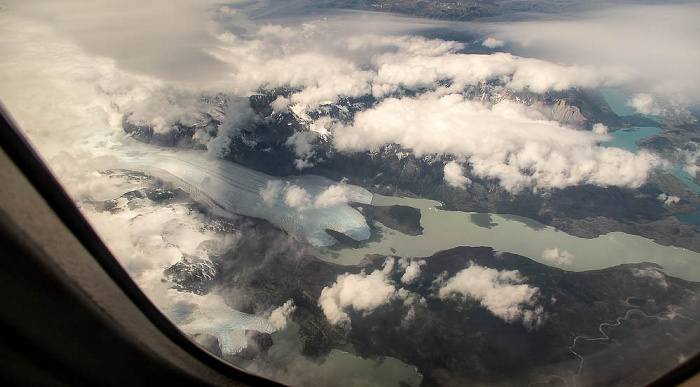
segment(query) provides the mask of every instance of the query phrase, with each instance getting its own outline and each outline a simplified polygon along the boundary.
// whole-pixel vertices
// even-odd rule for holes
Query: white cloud
[[[661,115],[663,112],[662,108],[656,102],[651,94],[643,93],[639,93],[634,95],[627,101],[627,105],[633,108],[637,112],[641,114],[650,115]]]
[[[637,187],[644,182],[656,159],[648,153],[635,154],[621,149],[600,147],[595,144],[608,138],[596,133],[573,130],[554,121],[547,121],[542,114],[528,107],[506,100],[493,105],[467,100],[459,94],[442,95],[435,93],[427,93],[417,98],[386,99],[373,108],[358,113],[353,124],[348,126],[338,124],[334,128],[334,145],[341,150],[353,151],[377,149],[386,144],[395,143],[419,156],[430,154],[445,154],[466,158],[476,176],[499,179],[503,187],[510,190],[518,190],[524,187],[553,188],[587,183],[601,186],[614,185]]]
[[[372,56],[383,53],[392,48],[403,55],[439,56],[459,51],[465,48],[463,43],[438,39],[429,39],[419,36],[404,35],[402,36],[380,35],[367,34],[359,35],[354,35],[350,34],[347,38],[347,47],[349,51],[368,52]]]
[[[290,207],[295,208],[299,210],[304,210],[310,208],[312,205],[311,196],[305,189],[295,185],[289,185],[284,189],[285,195],[285,203]]]
[[[294,164],[298,171],[299,170],[303,170],[303,169],[312,167],[316,164],[314,163],[308,159],[307,159],[298,158],[294,160]]]
[[[410,36],[387,36],[364,34],[335,35],[332,21],[305,23],[299,27],[263,26],[244,38],[225,32],[211,35],[203,46],[228,72],[215,81],[189,82],[166,81],[165,75],[153,72],[154,78],[141,78],[111,69],[112,74],[92,76],[78,81],[90,84],[98,80],[99,88],[109,93],[108,97],[121,111],[134,113],[129,119],[134,122],[153,126],[156,131],[167,131],[177,122],[192,124],[205,112],[216,114],[216,108],[201,102],[199,96],[204,92],[232,90],[228,106],[216,138],[201,130],[196,136],[197,141],[206,144],[212,156],[227,155],[230,138],[254,117],[243,97],[253,90],[286,86],[301,89],[287,99],[273,101],[275,112],[295,103],[300,111],[345,96],[359,96],[371,93],[382,97],[402,87],[432,89],[437,81],[449,79],[453,85],[414,99],[387,99],[372,109],[358,114],[353,127],[335,126],[333,143],[342,150],[366,151],[394,141],[418,154],[450,154],[468,162],[475,176],[499,179],[507,189],[516,190],[530,186],[544,188],[583,184],[639,186],[655,161],[647,154],[633,155],[618,149],[595,147],[595,142],[604,139],[594,133],[579,133],[548,120],[534,110],[506,101],[493,105],[467,101],[459,95],[463,87],[487,80],[498,80],[511,88],[538,91],[566,89],[573,86],[591,87],[618,82],[621,74],[592,66],[566,66],[537,59],[520,57],[506,53],[487,55],[458,54],[464,44]],[[314,165],[312,141],[327,136],[333,125],[327,116],[310,124],[310,131],[293,134],[287,141],[297,156],[294,164],[300,169]],[[466,183],[458,176],[456,165],[448,164],[445,173],[448,182],[459,185]],[[387,117],[396,117],[395,122],[388,122]]]
[[[271,206],[275,203],[277,198],[281,192],[283,187],[281,181],[267,181],[266,186],[260,189],[260,196],[262,197],[263,201],[267,206]]]
[[[250,107],[248,98],[238,98],[230,97],[224,115],[224,121],[218,127],[217,136],[213,138],[206,144],[209,155],[215,157],[222,158],[230,153],[229,145],[231,141],[243,126],[250,123],[255,117],[253,109]]]
[[[295,163],[298,170],[314,166],[312,159],[315,154],[314,147],[314,143],[321,139],[327,139],[331,132],[327,129],[332,123],[332,118],[325,116],[314,121],[310,122],[308,131],[297,131],[287,138],[285,144],[293,149],[296,156]],[[291,108],[296,111],[300,106],[295,105]],[[274,104],[282,97],[278,97]],[[306,116],[304,119],[311,119]]]
[[[274,88],[284,86],[302,89],[289,97],[290,103],[314,108],[321,104],[336,101],[339,96],[358,97],[369,93],[370,87],[371,71],[361,69],[344,53],[336,54],[328,50],[337,43],[328,42],[329,37],[323,34],[322,28],[327,28],[320,22],[311,22],[296,28],[269,25],[261,27],[254,33],[244,38],[238,37],[230,33],[220,33],[217,37],[220,43],[218,47],[210,52],[220,61],[228,64],[236,70],[224,81],[243,93],[255,90],[261,87]]]
[[[284,330],[287,325],[287,321],[289,317],[294,311],[297,307],[295,306],[293,300],[290,299],[281,306],[273,310],[270,315],[268,319],[271,324],[279,331]]]
[[[669,195],[667,199],[665,200],[664,204],[669,204],[678,203],[681,199],[678,197],[677,196]]]
[[[331,135],[331,133],[328,128],[333,125],[333,120],[327,116],[323,116],[309,124],[309,131],[316,133],[322,137],[326,138]]]
[[[683,171],[689,174],[691,178],[695,178],[698,174],[700,172],[700,168],[697,164],[700,159],[700,149],[696,149],[692,150],[677,150],[676,155],[677,159],[674,163],[683,165]]]
[[[439,288],[438,294],[441,299],[457,298],[464,300],[473,299],[496,316],[510,323],[521,321],[528,327],[537,327],[544,322],[545,316],[543,308],[535,303],[540,289],[523,284],[524,280],[517,270],[506,270],[500,271],[495,269],[479,266],[471,263],[469,267],[459,272],[453,277],[448,279],[441,284],[438,280]]]
[[[471,183],[471,180],[463,175],[463,169],[461,165],[455,161],[450,162],[445,164],[444,171],[444,179],[449,185],[454,187],[463,188],[467,185]]]
[[[342,183],[340,184],[332,185],[315,197],[314,206],[318,208],[333,206],[339,204],[348,202],[347,193],[347,187]]]
[[[597,123],[593,125],[592,130],[594,133],[603,135],[608,133],[609,128],[605,125],[601,123]]]
[[[680,202],[681,199],[679,197],[662,193],[657,196],[657,199],[664,203],[666,205],[672,204]]]
[[[492,38],[488,38],[482,42],[482,45],[489,48],[493,49],[504,46],[505,42],[504,41]]]
[[[697,161],[691,160],[693,161],[689,161],[693,164],[688,164],[683,167],[683,170],[688,173],[691,177],[695,178],[700,171],[700,167],[694,164]]]
[[[300,170],[315,165],[309,160],[314,156],[314,152],[312,142],[318,137],[317,133],[310,131],[300,131],[294,133],[286,140],[285,144],[293,148],[295,155],[299,156],[295,160],[296,167]]]
[[[344,274],[339,276],[334,284],[322,290],[319,303],[325,315],[332,324],[351,322],[347,310],[353,310],[359,312],[370,313],[379,307],[388,303],[394,299],[407,297],[406,291],[402,289],[398,291],[391,280],[386,276],[393,270],[394,260],[389,258],[385,263],[383,270],[376,270],[369,274],[362,272],[358,274]]]
[[[619,84],[625,75],[593,67],[573,66],[566,66],[537,59],[520,57],[501,52],[487,55],[447,53],[439,56],[418,55],[400,52],[379,55],[373,60],[378,73],[373,79],[372,88],[373,94],[377,97],[394,92],[401,86],[411,89],[426,88],[433,88],[438,81],[450,80],[454,83],[448,90],[459,91],[470,85],[476,85],[480,82],[495,80],[503,81],[507,87],[516,90],[528,89],[534,92],[540,93],[551,90],[563,90],[573,87],[594,87]]]
[[[568,266],[572,265],[574,260],[575,256],[567,251],[561,250],[557,247],[549,249],[545,249],[542,254],[542,259],[548,262],[561,266]]]
[[[280,113],[285,113],[289,111],[289,105],[291,102],[289,99],[282,96],[278,96],[271,104],[272,109],[273,107],[273,112],[277,114]]]
[[[425,265],[426,262],[423,260],[418,260],[412,259],[402,258],[399,260],[399,264],[405,271],[400,280],[403,284],[411,284],[417,279],[421,272],[421,266]]]

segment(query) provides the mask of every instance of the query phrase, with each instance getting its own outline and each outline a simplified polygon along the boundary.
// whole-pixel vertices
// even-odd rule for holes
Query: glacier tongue
[[[193,305],[195,309],[187,314],[185,323],[181,323],[177,326],[186,333],[191,335],[201,333],[207,334],[217,338],[223,355],[234,355],[248,346],[246,335],[246,330],[252,330],[264,333],[272,333],[277,330],[266,318],[249,314],[232,309],[225,303],[223,298],[210,294],[201,296],[188,293],[179,293],[176,298],[182,303],[178,304],[171,303],[163,306],[162,310],[171,318],[179,313],[178,306],[185,304]]]
[[[364,188],[343,183],[339,184],[320,176],[308,175],[280,178],[267,175],[225,160],[208,158],[203,152],[162,150],[148,147],[142,147],[137,151],[128,152],[129,168],[144,171],[169,182],[187,192],[196,200],[209,206],[214,213],[221,216],[237,214],[264,219],[283,229],[296,238],[304,240],[316,246],[329,246],[338,242],[324,230],[329,229],[345,234],[358,242],[370,238],[370,230],[363,215],[346,203],[351,202],[371,204],[372,194]]]

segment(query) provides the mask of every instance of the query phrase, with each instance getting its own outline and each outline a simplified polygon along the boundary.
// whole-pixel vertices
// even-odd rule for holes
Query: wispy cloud
[[[29,0],[9,0],[7,8],[12,13],[51,25],[55,33],[68,38],[80,45],[85,51],[91,54],[116,60],[120,68],[142,74],[172,80],[192,79],[199,80],[212,80],[226,72],[228,65],[214,58],[206,50],[218,44],[213,32],[217,29],[211,18],[215,2],[191,0],[158,0],[146,2],[117,2],[106,0],[63,0],[48,2]]]
[[[490,34],[499,39],[507,41],[518,54],[574,65],[596,66],[633,74],[626,86],[633,90],[659,93],[671,98],[690,100],[699,103],[700,94],[696,85],[700,83],[700,54],[697,39],[700,34],[700,24],[696,23],[700,16],[700,7],[696,4],[609,6],[595,11],[576,15],[566,20],[531,21],[495,24],[487,28]]]
[[[484,46],[492,49],[504,46],[505,42],[504,41],[492,38],[488,38],[482,42],[483,47]]]
[[[212,155],[223,156],[228,152],[228,143],[238,129],[256,119],[242,98],[261,88],[289,87],[295,92],[274,102],[274,111],[283,111],[292,104],[299,113],[347,97],[371,95],[381,100],[375,107],[357,114],[352,124],[340,124],[326,117],[308,122],[309,127],[324,130],[293,133],[286,143],[296,152],[298,169],[314,165],[312,142],[321,137],[331,138],[337,149],[348,151],[364,151],[395,142],[419,156],[425,154],[450,155],[464,161],[462,176],[498,179],[505,188],[515,190],[527,187],[548,188],[582,184],[639,186],[656,162],[651,156],[598,147],[602,135],[574,131],[523,105],[505,101],[491,104],[466,100],[463,89],[491,81],[497,93],[507,89],[539,91],[621,84],[634,78],[636,68],[605,62],[571,60],[565,65],[534,57],[524,57],[506,53],[480,55],[463,53],[466,44],[406,35],[379,34],[369,29],[360,33],[345,31],[342,18],[285,25],[263,25],[243,36],[212,27],[217,5],[182,0],[167,7],[161,1],[129,10],[136,15],[152,16],[161,11],[175,18],[166,22],[155,21],[152,27],[127,28],[141,20],[121,20],[123,10],[100,31],[103,1],[82,8],[79,0],[65,0],[61,6],[79,8],[72,17],[67,11],[54,18],[35,3],[10,3],[9,15],[41,21],[77,44],[84,59],[102,55],[97,68],[84,68],[75,90],[101,90],[105,115],[114,114],[108,103],[129,114],[131,123],[151,126],[157,131],[168,131],[177,123],[195,122],[204,112],[222,115],[217,132],[198,133],[195,140],[208,147]],[[530,37],[534,45],[563,44],[558,40],[548,40],[536,33],[538,24],[523,24],[522,38]],[[212,94],[224,91],[229,102],[224,112],[197,99],[203,94]],[[171,58],[161,53],[163,47],[189,59],[180,63],[189,69],[172,78]],[[454,184],[463,185],[454,164],[447,164],[445,177]],[[513,32],[505,26],[494,26],[494,38],[509,40]],[[128,33],[116,43],[111,23],[121,22]],[[560,25],[566,35],[582,26],[569,20]],[[411,89],[419,94],[412,98],[395,96],[401,89]],[[643,18],[649,13],[642,7],[631,16]],[[605,21],[618,20],[598,15],[588,23]],[[216,61],[215,71],[197,61]],[[187,28],[174,27],[187,14]],[[77,15],[88,21],[72,27]],[[145,62],[154,62],[149,69],[138,67]],[[678,8],[661,8],[667,12],[678,12]],[[104,52],[92,49],[102,44]],[[216,77],[188,73],[203,72]],[[694,61],[692,53],[685,60]],[[67,67],[61,72],[75,72]],[[56,65],[70,64],[57,60]]]

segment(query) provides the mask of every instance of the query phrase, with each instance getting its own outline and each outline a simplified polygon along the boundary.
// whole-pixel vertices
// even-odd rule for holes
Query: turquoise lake
[[[637,153],[639,149],[636,142],[642,139],[656,135],[661,131],[659,127],[631,127],[616,131],[609,134],[612,138],[611,140],[601,143],[602,146],[609,147],[616,147],[628,150],[632,152]],[[636,114],[631,107],[626,105],[628,97],[624,94],[616,90],[610,89],[603,89],[601,91],[606,101],[615,114],[621,117],[632,116],[636,116],[659,122],[657,117]],[[693,178],[684,168],[687,166],[683,164],[675,164],[669,167],[665,167],[664,170],[670,173],[687,185],[695,195],[700,195],[700,186],[694,182]],[[675,216],[681,221],[700,226],[700,210],[690,214],[682,214]]]
[[[618,130],[609,134],[612,138],[611,140],[601,143],[602,146],[609,147],[615,147],[625,149],[637,154],[639,149],[636,143],[639,140],[656,135],[662,131],[657,127],[633,127]]]
[[[617,90],[613,89],[602,89],[601,92],[604,98],[614,113],[621,117],[627,116],[631,116],[636,114],[635,110],[631,107],[627,105],[628,97],[624,94]]]
[[[635,153],[639,151],[636,142],[644,138],[650,137],[659,134],[661,130],[658,126],[636,126],[628,128],[624,128],[608,134],[613,138],[611,140],[601,143],[602,146],[609,147],[615,147],[625,149]],[[634,110],[627,104],[628,97],[619,91],[612,89],[604,89],[600,91],[613,112],[621,117],[637,116],[653,122],[660,122],[657,117],[636,114]]]
[[[700,205],[695,204],[697,205],[693,205],[696,209],[696,211],[691,213],[686,214],[682,214],[676,215],[676,218],[683,222],[693,224],[699,226],[700,226]]]

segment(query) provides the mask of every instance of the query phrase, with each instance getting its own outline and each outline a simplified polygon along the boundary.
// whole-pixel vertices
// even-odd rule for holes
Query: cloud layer
[[[172,80],[212,80],[226,73],[229,67],[206,52],[218,44],[214,35],[216,29],[212,16],[214,2],[191,0],[158,0],[146,2],[117,2],[106,0],[63,0],[48,2],[29,0],[7,0],[7,8],[14,14],[32,18],[39,22],[50,24],[56,34],[66,37],[80,45],[87,52],[97,56],[115,59],[120,68],[141,74]]]
[[[64,0],[62,6],[81,10],[70,17],[61,12],[55,19],[34,2],[11,2],[9,9],[17,15],[47,24],[87,52],[104,56],[97,72],[80,80],[104,92],[107,100],[121,111],[132,113],[128,119],[136,124],[153,126],[157,132],[170,130],[176,123],[193,124],[206,112],[221,120],[214,137],[210,131],[199,131],[195,137],[214,156],[226,155],[231,137],[256,119],[243,98],[261,88],[289,87],[291,94],[272,103],[275,112],[284,112],[291,106],[311,130],[293,134],[286,142],[297,154],[296,166],[301,170],[314,164],[312,142],[320,137],[331,138],[334,145],[344,151],[367,151],[394,142],[420,156],[425,154],[450,155],[461,161],[462,173],[453,162],[445,166],[445,180],[453,186],[464,187],[471,176],[498,179],[506,189],[517,190],[527,187],[552,188],[581,184],[639,186],[656,161],[647,154],[634,155],[620,150],[597,147],[603,135],[577,132],[548,119],[524,105],[506,100],[492,104],[471,101],[464,97],[466,88],[489,83],[496,94],[511,90],[528,90],[539,93],[550,90],[621,85],[637,78],[635,67],[606,62],[567,60],[564,64],[502,52],[490,54],[466,54],[466,43],[387,33],[380,28],[349,32],[343,18],[307,21],[289,25],[264,25],[250,28],[243,36],[215,26],[219,21],[245,17],[232,5],[222,11],[214,4],[183,0],[169,6],[174,20],[131,29],[120,42],[114,42],[114,23],[122,22],[127,29],[139,20],[121,20],[127,10],[120,10],[114,21],[105,21],[103,31],[98,27],[103,19],[103,1],[85,7],[79,0]],[[367,95],[380,99],[377,105],[356,115],[352,124],[340,124],[325,116],[313,120],[305,113],[327,103]],[[502,25],[491,26],[492,39],[527,44],[560,45],[562,41],[537,35],[537,24],[522,23],[522,37]],[[556,22],[566,36],[589,36],[571,33],[602,19],[608,29],[613,19],[593,14],[588,22]],[[223,107],[201,102],[201,94],[215,94],[225,90],[227,104]],[[635,8],[631,15],[645,21],[652,9],[676,15],[680,10],[673,8]],[[153,16],[166,5],[160,2],[131,9],[136,15]],[[684,25],[686,19],[665,36],[685,45],[678,34],[692,32],[695,27]],[[654,106],[643,93],[631,100],[640,111],[652,112]],[[187,28],[181,28],[175,21],[194,15]],[[682,69],[696,57],[690,54],[681,65]],[[409,98],[402,94],[406,88],[418,95]],[[89,22],[75,24],[77,15]]]
[[[700,52],[696,38],[700,35],[700,6],[696,4],[675,4],[671,5],[647,5],[604,7],[592,12],[576,15],[574,19],[518,22],[494,24],[487,27],[488,33],[496,38],[507,41],[520,54],[573,65],[594,66],[626,72],[632,76],[625,86],[632,90],[652,92],[694,103],[700,102],[700,93],[696,85],[700,84]]]
[[[563,187],[576,184],[615,185],[635,187],[643,184],[656,159],[648,154],[637,155],[620,149],[598,147],[597,142],[605,140],[606,136],[597,133],[577,131],[547,120],[539,113],[520,104],[505,100],[493,105],[469,100],[458,94],[440,95],[436,93],[427,93],[417,98],[388,98],[371,109],[358,113],[353,124],[348,126],[338,125],[334,128],[334,143],[339,149],[353,151],[377,149],[385,144],[395,143],[419,156],[430,154],[447,154],[467,158],[474,175],[485,178],[497,178],[506,189],[515,190],[530,186],[545,188]],[[459,186],[467,182],[460,179],[456,164],[450,163],[446,168],[446,180]]]

